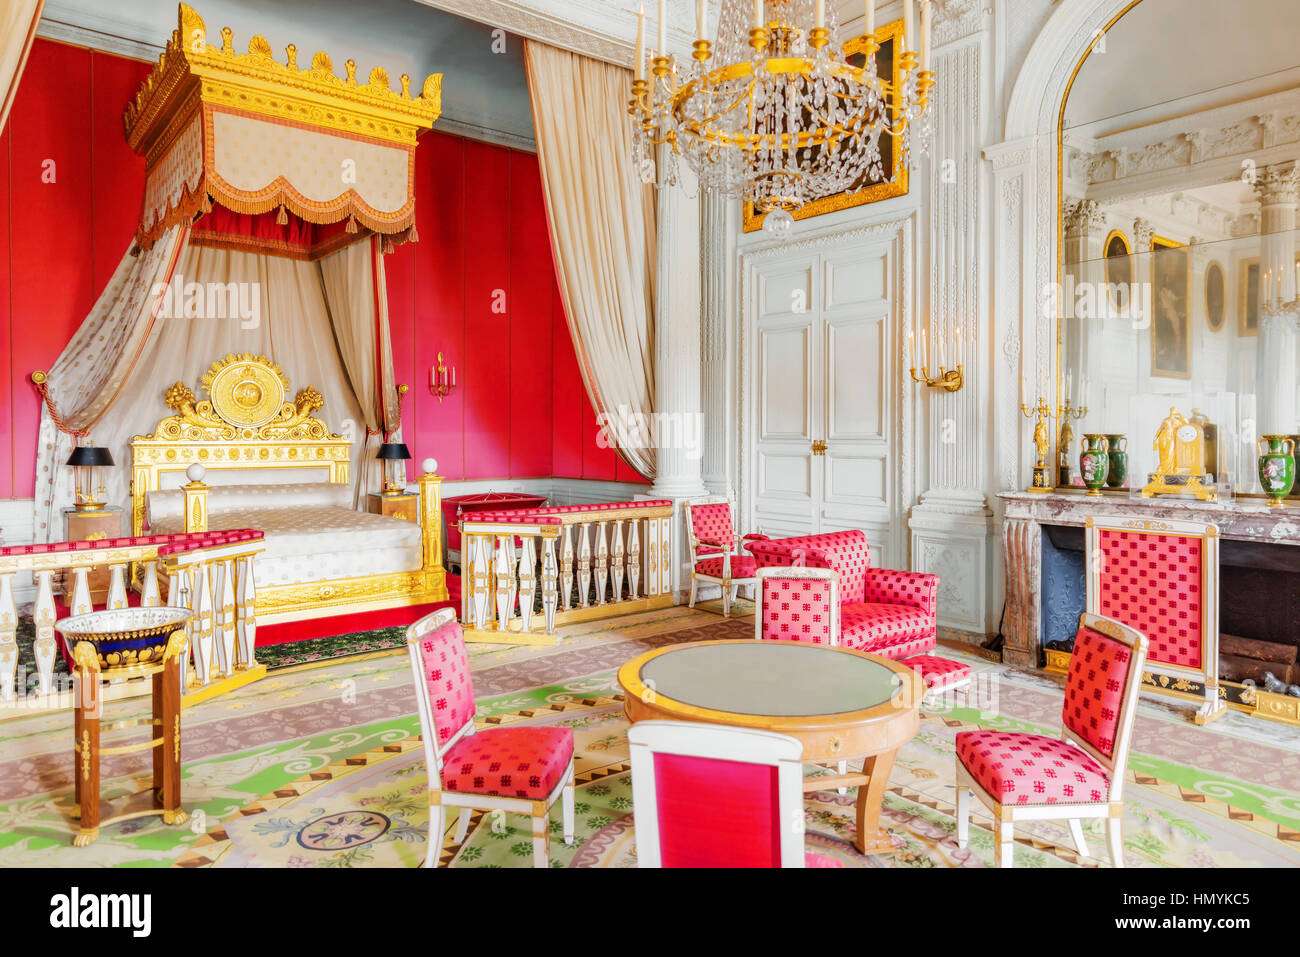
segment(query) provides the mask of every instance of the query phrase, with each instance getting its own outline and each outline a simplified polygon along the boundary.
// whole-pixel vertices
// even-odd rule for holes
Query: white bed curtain
[[[26,61],[34,41],[38,24],[45,0],[7,0],[0,4],[0,132],[4,129]]]
[[[126,256],[98,304],[49,373],[50,397],[59,413],[72,428],[86,430],[94,444],[109,447],[117,467],[108,471],[105,486],[109,503],[129,506],[130,439],[151,432],[159,420],[171,413],[162,399],[167,388],[178,380],[197,392],[200,378],[214,360],[233,352],[267,355],[280,365],[289,381],[288,399],[307,384],[318,389],[326,403],[317,414],[333,429],[354,441],[350,473],[360,496],[374,451],[365,441],[367,425],[373,418],[373,402],[360,403],[342,355],[341,341],[360,353],[367,329],[373,342],[375,320],[372,295],[369,309],[330,308],[321,264],[267,255],[186,244],[186,229],[177,228],[140,257]],[[65,465],[73,441],[54,427],[48,408],[43,408],[37,468],[37,541],[61,540],[63,533],[61,509],[73,503],[71,472]],[[239,317],[184,318],[179,309],[159,308],[160,300],[149,292],[165,287],[170,279],[174,292],[183,284],[236,283],[250,305],[256,296],[256,321]],[[362,287],[370,281],[370,266],[359,274],[341,285]],[[364,240],[334,256],[359,248],[363,265],[370,243]]]
[[[632,140],[626,105],[632,77],[630,71],[527,39],[525,61],[549,227],[561,291],[584,382],[593,407],[603,415],[621,417],[624,411],[643,417],[654,411],[654,303],[656,227],[654,187],[642,182],[632,163]],[[641,447],[619,447],[628,464],[650,480],[656,475],[656,450],[649,441]]]
[[[338,354],[362,415],[365,452],[363,459],[365,467],[357,471],[356,494],[358,508],[363,503],[365,493],[382,489],[382,469],[375,455],[385,435],[397,430],[399,417],[393,367],[383,263],[379,236],[371,236],[368,242],[358,242],[320,260],[319,265],[326,304],[330,312]]]

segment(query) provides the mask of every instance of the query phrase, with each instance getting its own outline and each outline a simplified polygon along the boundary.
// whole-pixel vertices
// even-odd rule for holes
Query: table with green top
[[[721,640],[672,645],[646,653],[624,664],[617,677],[625,693],[625,711],[630,722],[649,719],[695,721],[765,730],[791,735],[803,744],[805,762],[827,764],[863,759],[862,771],[806,778],[805,791],[858,786],[856,847],[864,854],[890,853],[895,848],[879,826],[881,803],[899,746],[912,739],[919,729],[919,705],[924,694],[920,676],[909,667],[884,658],[839,647],[787,641]]]

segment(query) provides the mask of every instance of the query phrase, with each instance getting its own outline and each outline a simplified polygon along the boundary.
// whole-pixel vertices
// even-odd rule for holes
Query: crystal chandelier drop
[[[661,186],[676,186],[678,157],[684,158],[704,189],[752,202],[765,217],[765,230],[788,235],[793,213],[811,200],[893,180],[909,161],[914,127],[919,151],[927,149],[931,121],[925,106],[935,75],[927,68],[931,2],[921,0],[920,30],[914,31],[913,0],[905,0],[903,29],[893,45],[901,81],[896,84],[878,75],[876,57],[880,45],[874,31],[874,0],[866,0],[865,33],[841,46],[833,3],[828,12],[824,0],[746,0],[722,0],[716,48],[705,37],[705,0],[699,0],[693,63],[682,68],[667,52],[664,0],[659,0],[658,47],[647,55],[644,44],[644,12],[640,15],[630,110],[634,123],[634,162],[643,180]],[[899,160],[886,178],[881,149],[881,136],[898,138]],[[920,55],[905,48],[920,33]],[[858,67],[848,57],[859,52],[866,58]]]

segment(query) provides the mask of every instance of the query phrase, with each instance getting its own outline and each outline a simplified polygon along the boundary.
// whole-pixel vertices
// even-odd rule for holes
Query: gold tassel
[[[391,238],[385,235],[381,245],[381,253],[386,255],[392,253],[395,248]]]
[[[409,242],[418,242],[419,238],[417,230],[414,224],[410,227],[409,234]]]
[[[345,231],[349,233],[355,233],[359,230],[354,216],[350,215],[346,226]]]
[[[278,212],[276,218],[276,223],[279,225],[285,225],[288,223],[288,219],[285,207],[282,203],[278,208]]]

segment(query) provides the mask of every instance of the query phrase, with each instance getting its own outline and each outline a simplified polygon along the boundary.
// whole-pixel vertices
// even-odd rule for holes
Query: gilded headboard
[[[232,353],[214,362],[202,379],[201,388],[209,397],[200,401],[186,385],[178,381],[165,391],[165,403],[177,413],[162,419],[151,434],[131,439],[132,534],[139,535],[143,530],[146,494],[180,478],[191,464],[198,462],[212,471],[231,473],[249,484],[258,484],[256,472],[267,469],[307,471],[318,481],[348,483],[352,441],[331,432],[323,421],[312,414],[324,406],[321,394],[310,386],[300,389],[292,401],[287,400],[289,382],[279,366],[266,357]],[[237,472],[253,472],[244,480]]]

